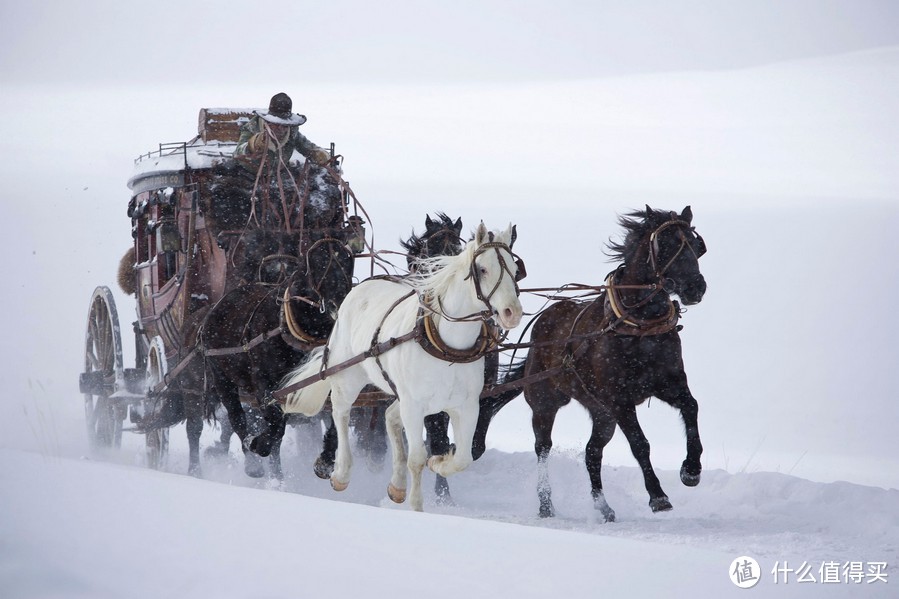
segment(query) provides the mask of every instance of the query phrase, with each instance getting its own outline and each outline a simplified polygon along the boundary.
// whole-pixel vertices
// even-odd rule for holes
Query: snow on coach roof
[[[189,169],[207,169],[232,156],[238,139],[240,126],[251,118],[258,109],[234,108],[204,108],[199,111],[198,135],[188,142],[160,143],[158,150],[148,152],[135,159],[134,173],[127,183],[134,195],[152,189],[164,187],[179,187],[184,185],[184,170]]]

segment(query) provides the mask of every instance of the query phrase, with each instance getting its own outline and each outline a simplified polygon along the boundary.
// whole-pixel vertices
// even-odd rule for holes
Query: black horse
[[[344,240],[333,237],[321,237],[313,242],[308,250],[272,254],[266,260],[265,271],[283,274],[280,282],[255,282],[240,286],[225,295],[206,315],[197,337],[204,356],[208,395],[220,401],[227,411],[230,425],[241,441],[244,451],[250,450],[261,456],[273,455],[274,476],[281,478],[279,451],[285,428],[285,417],[280,407],[271,400],[270,393],[275,390],[284,374],[302,362],[307,352],[327,338],[333,326],[337,308],[352,286],[353,257]],[[250,431],[242,402],[259,407],[266,424],[254,435]],[[248,476],[262,476],[261,464],[249,458],[246,462]],[[298,241],[299,233],[291,233],[291,237]]]
[[[190,453],[189,473],[199,475],[199,439],[205,418],[212,418],[219,401],[227,409],[229,426],[238,434],[244,448],[247,474],[262,476],[262,463],[247,452],[248,448],[263,456],[273,455],[274,476],[281,478],[279,449],[284,430],[284,415],[270,400],[270,392],[276,388],[282,375],[302,361],[311,348],[324,342],[333,326],[337,308],[351,288],[354,258],[347,242],[358,233],[345,223],[345,200],[337,182],[325,168],[309,164],[272,171],[262,179],[233,159],[216,166],[207,188],[200,195],[206,223],[229,258],[225,293],[217,303],[190,314],[182,327],[182,347],[195,349],[197,356],[170,384],[166,394],[186,422]],[[255,426],[249,428],[243,404],[253,407]]]
[[[691,487],[700,483],[702,447],[697,424],[698,405],[689,389],[682,359],[678,304],[669,297],[676,294],[686,306],[700,302],[707,288],[697,260],[705,253],[704,241],[693,230],[691,208],[687,207],[680,213],[654,210],[647,206],[645,212],[633,212],[618,220],[627,233],[622,243],[609,243],[610,254],[623,262],[607,279],[605,291],[593,302],[561,301],[552,305],[535,320],[531,336],[532,346],[526,358],[510,368],[503,381],[519,387],[483,399],[475,440],[476,456],[483,452],[485,435],[493,414],[523,391],[532,412],[538,468],[539,515],[544,518],[554,515],[546,461],[552,446],[551,432],[556,414],[573,397],[589,411],[593,425],[584,460],[590,477],[595,508],[601,511],[606,521],[614,521],[615,514],[604,498],[601,479],[602,454],[617,425],[621,428],[641,469],[653,512],[672,509],[650,462],[650,447],[637,419],[636,406],[653,396],[679,409],[685,426],[687,454],[680,472],[682,483]]]

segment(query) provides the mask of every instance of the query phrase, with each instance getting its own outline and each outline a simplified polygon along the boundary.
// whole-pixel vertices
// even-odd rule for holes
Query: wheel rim
[[[116,308],[110,290],[106,287],[98,287],[92,295],[88,314],[85,341],[85,356],[84,377],[95,382],[90,389],[83,392],[87,431],[92,447],[119,447],[121,443],[122,424],[124,420],[126,407],[109,398],[118,388],[123,378],[123,367],[120,332]]]
[[[147,387],[147,397],[144,409],[145,417],[153,414],[160,404],[160,399],[150,398],[151,391],[158,383],[162,382],[168,370],[163,343],[158,336],[152,339],[148,353],[146,377]],[[169,441],[169,430],[166,426],[159,428],[152,428],[145,433],[147,462],[148,466],[155,469],[162,469],[167,461]]]

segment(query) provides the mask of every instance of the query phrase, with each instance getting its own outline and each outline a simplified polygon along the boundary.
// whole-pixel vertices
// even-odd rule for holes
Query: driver
[[[298,127],[306,122],[306,116],[292,113],[292,99],[285,93],[281,92],[271,98],[268,110],[257,111],[255,116],[241,127],[239,140],[234,152],[234,156],[260,156],[264,150],[281,156],[285,161],[289,160],[294,150],[298,151],[301,155],[319,165],[325,165],[330,161],[331,157],[329,152],[313,143],[298,131]]]

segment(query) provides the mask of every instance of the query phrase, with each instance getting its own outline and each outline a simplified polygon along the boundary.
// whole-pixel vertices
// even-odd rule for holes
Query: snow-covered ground
[[[704,595],[895,597],[899,559],[899,404],[895,381],[899,319],[894,306],[899,286],[899,44],[895,5],[877,0],[838,2],[677,3],[645,2],[546,13],[539,4],[523,3],[522,15],[554,32],[550,42],[492,2],[446,18],[449,35],[476,13],[492,31],[456,48],[467,62],[454,63],[438,32],[409,26],[410,10],[385,21],[324,28],[328,13],[289,7],[305,36],[294,34],[289,17],[269,25],[320,50],[313,72],[290,61],[310,54],[282,47],[285,68],[246,62],[223,32],[247,34],[246,25],[216,12],[216,27],[197,27],[212,16],[187,2],[177,15],[161,0],[124,15],[99,2],[61,3],[52,11],[9,2],[0,7],[0,111],[5,120],[0,145],[3,214],[0,368],[0,597],[233,597],[378,596],[407,592],[436,597],[653,597],[699,591]],[[291,433],[284,448],[287,479],[280,488],[245,478],[238,455],[205,463],[203,480],[187,477],[183,426],[172,429],[173,455],[162,473],[142,467],[141,438],[126,435],[121,452],[92,456],[87,448],[78,385],[88,298],[96,285],[114,285],[116,266],[131,240],[126,208],[133,157],[161,143],[191,139],[200,107],[263,106],[276,91],[287,91],[309,119],[302,132],[321,145],[336,141],[348,181],[370,214],[377,247],[391,249],[437,210],[462,219],[469,231],[482,219],[494,229],[515,221],[531,287],[598,282],[613,268],[602,253],[603,243],[619,235],[616,215],[645,205],[678,210],[689,204],[710,251],[700,262],[710,290],[682,319],[686,369],[699,406],[705,472],[700,486],[688,490],[676,479],[685,446],[678,415],[656,400],[638,411],[673,512],[653,515],[628,446],[618,434],[605,451],[604,480],[618,523],[600,524],[591,505],[582,454],[590,426],[582,409],[567,406],[557,421],[550,467],[558,518],[536,519],[535,475],[528,407],[518,399],[497,416],[484,458],[451,480],[455,506],[425,504],[425,515],[385,501],[386,474],[359,461],[351,487],[341,495],[310,474],[315,445]],[[800,583],[796,572],[775,586],[771,569],[786,566],[819,580],[835,564],[863,569],[862,583]],[[759,560],[763,577],[753,591],[741,591],[728,578],[731,561],[743,555]],[[124,332],[134,317],[134,301],[114,290]],[[383,76],[394,61],[426,77]],[[886,563],[887,584],[874,580],[879,563]],[[526,297],[526,310],[539,309],[539,298]],[[126,366],[134,352],[125,334]],[[337,74],[318,81],[310,72]]]
[[[358,461],[350,488],[340,495],[311,473],[315,450],[307,435],[288,433],[283,459],[288,475],[281,487],[245,477],[237,452],[225,459],[205,460],[203,481],[184,476],[187,455],[177,448],[165,473],[141,468],[130,452],[101,459],[62,457],[0,449],[0,555],[0,586],[8,599],[44,597],[146,597],[199,595],[213,597],[383,596],[410,593],[437,598],[464,595],[502,599],[550,596],[652,597],[695,590],[716,598],[741,591],[728,579],[731,562],[742,555],[754,558],[760,566],[756,596],[894,597],[897,581],[892,567],[899,557],[899,492],[845,483],[816,483],[783,474],[706,472],[702,484],[692,490],[680,485],[676,470],[659,473],[676,509],[666,514],[651,514],[637,467],[607,467],[604,475],[607,496],[621,521],[605,525],[593,510],[582,454],[559,452],[549,460],[558,517],[547,521],[537,518],[534,455],[491,450],[468,471],[450,480],[455,506],[437,505],[432,491],[433,475],[426,475],[426,514],[411,512],[385,498],[389,470]],[[860,583],[843,580],[846,564],[858,564],[863,573]],[[874,582],[878,562],[888,564],[886,582]],[[832,564],[837,564],[837,583],[821,582]],[[785,576],[771,573],[777,565],[797,570]],[[799,582],[805,567],[817,582]]]

